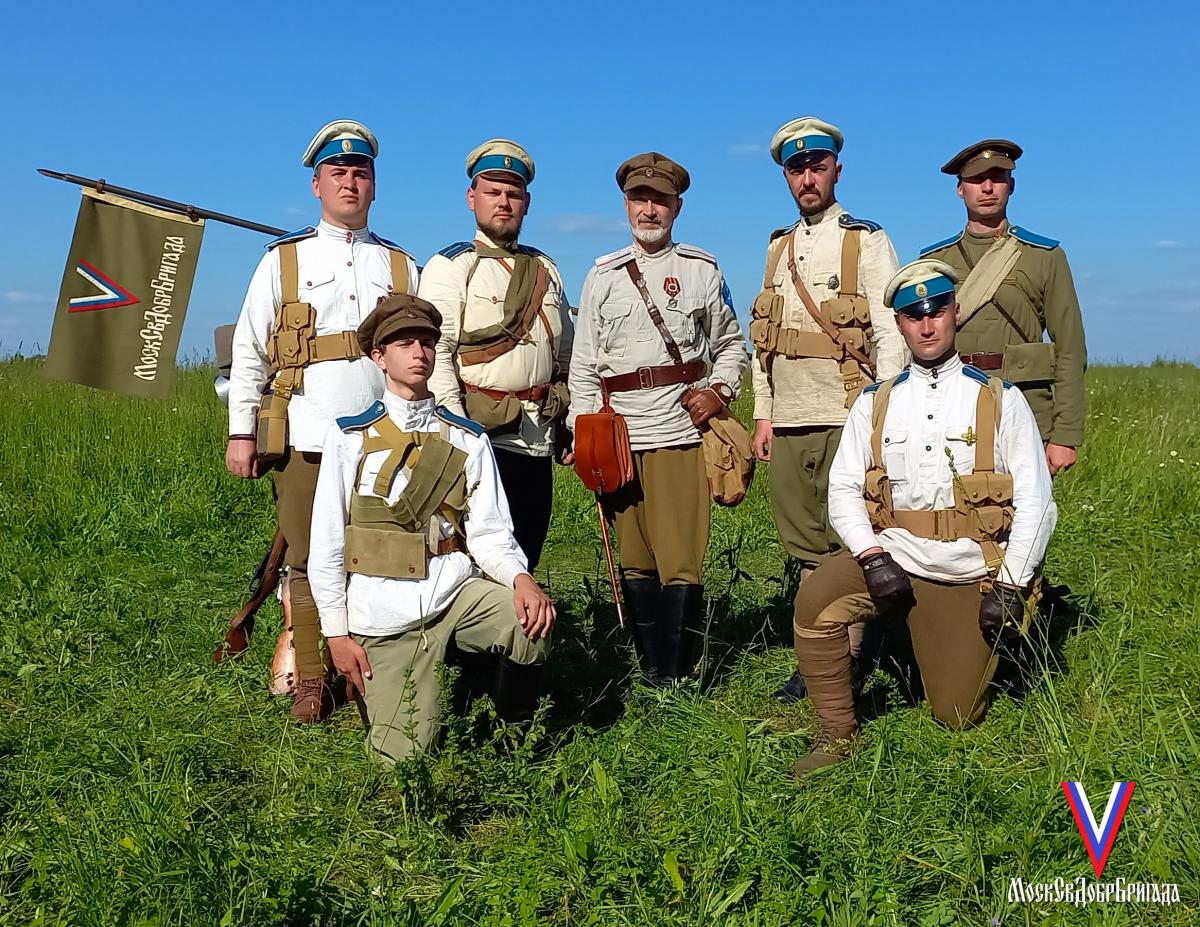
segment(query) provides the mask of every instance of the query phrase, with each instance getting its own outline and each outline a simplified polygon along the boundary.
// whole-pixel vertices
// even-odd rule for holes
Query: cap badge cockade
[[[350,153],[353,149],[353,145],[350,139],[343,139],[341,145],[343,152]]]
[[[916,295],[920,298],[924,299],[928,294],[928,288],[925,283],[919,283],[916,287]]]

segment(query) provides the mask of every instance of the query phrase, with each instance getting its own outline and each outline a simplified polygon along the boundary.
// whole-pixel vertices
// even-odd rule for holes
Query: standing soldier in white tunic
[[[958,313],[955,270],[940,261],[919,260],[900,269],[884,295],[914,362],[898,377],[867,387],[852,408],[830,473],[829,518],[847,548],[823,562],[801,586],[796,600],[794,633],[797,659],[820,723],[810,753],[792,767],[797,777],[845,759],[857,734],[847,626],[886,617],[906,619],[933,716],[957,729],[979,722],[986,709],[999,649],[1019,635],[1030,614],[1029,594],[1057,518],[1050,476],[1036,420],[1020,389],[961,362],[954,343]]]
[[[272,468],[278,525],[287,542],[288,590],[290,595],[297,680],[292,716],[306,724],[324,719],[334,707],[321,650],[317,611],[306,576],[312,503],[325,434],[337,417],[359,411],[383,394],[383,373],[360,351],[354,331],[380,299],[393,292],[413,293],[417,285],[417,264],[401,247],[372,233],[366,225],[375,193],[376,138],[362,123],[340,119],[321,128],[304,154],[303,165],[313,170],[312,192],[321,202],[321,222],[273,241],[252,277],[234,336],[229,391],[229,438],[226,461],[230,473],[243,478],[257,478]]]
[[[513,519],[514,532],[533,570],[540,560],[551,517],[553,456],[559,429],[568,409],[567,380],[573,332],[560,274],[551,257],[517,240],[531,201],[528,187],[534,177],[534,160],[523,147],[507,139],[490,139],[472,151],[465,161],[470,184],[465,198],[477,225],[472,239],[451,244],[430,259],[423,272],[418,295],[435,305],[443,317],[437,364],[429,382],[440,403],[453,412],[481,423],[490,437]]]
[[[672,240],[672,229],[691,179],[684,167],[654,151],[630,158],[616,171],[634,241],[632,245],[597,259],[584,284],[570,375],[572,427],[577,416],[598,411],[606,398],[627,423],[634,462],[634,481],[602,498],[603,508],[615,521],[626,610],[631,618],[644,682],[651,685],[669,685],[693,669],[703,610],[703,563],[709,535],[711,504],[699,428],[736,398],[748,360],[728,288],[715,259],[709,252]]]

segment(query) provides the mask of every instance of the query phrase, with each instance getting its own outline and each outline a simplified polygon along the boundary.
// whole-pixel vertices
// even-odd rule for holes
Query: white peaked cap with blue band
[[[473,180],[481,174],[499,172],[511,174],[526,185],[532,182],[535,172],[534,161],[527,151],[517,143],[509,139],[495,138],[486,141],[471,151],[466,160],[466,169],[468,177]]]
[[[789,161],[799,162],[815,155],[832,154],[836,157],[843,147],[843,134],[837,127],[813,116],[805,116],[791,121],[782,126],[773,136],[770,147],[773,159],[780,165],[787,166]]]
[[[378,143],[374,135],[365,125],[353,120],[336,120],[330,122],[317,132],[304,153],[303,166],[314,169],[324,162],[337,157],[355,155],[374,160],[378,155]]]
[[[952,267],[941,261],[930,259],[919,259],[900,268],[887,285],[884,294],[884,305],[896,312],[920,317],[934,312],[955,303],[955,287],[958,282],[958,275]]]

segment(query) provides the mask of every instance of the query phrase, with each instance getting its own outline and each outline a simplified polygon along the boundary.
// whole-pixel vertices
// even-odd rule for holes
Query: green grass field
[[[1056,484],[1061,515],[1047,572],[1074,592],[1045,625],[1050,654],[1023,698],[1001,697],[984,726],[962,735],[944,731],[876,674],[863,746],[852,761],[795,786],[787,772],[814,730],[810,706],[779,707],[768,694],[790,671],[790,580],[770,518],[764,471],[744,506],[715,513],[709,582],[713,613],[705,691],[625,694],[630,657],[605,587],[592,502],[569,471],[559,471],[551,543],[541,576],[560,603],[551,704],[533,740],[506,757],[491,744],[483,706],[453,723],[438,757],[386,773],[367,762],[358,714],[344,709],[329,726],[298,728],[266,690],[279,609],[269,603],[247,660],[213,667],[210,655],[274,529],[267,484],[233,480],[223,468],[224,417],[204,368],[183,371],[175,402],[138,401],[45,381],[37,361],[13,360],[0,369],[0,924],[257,925],[357,924],[640,925],[1197,924],[1200,920],[1200,584],[1200,371],[1193,367],[1101,368],[1089,372],[1089,441],[1078,468]],[[1008,881],[1094,878],[1059,781],[1082,780],[1099,817],[1114,779],[1138,783],[1104,878],[1179,883],[1177,906],[1009,904]]]

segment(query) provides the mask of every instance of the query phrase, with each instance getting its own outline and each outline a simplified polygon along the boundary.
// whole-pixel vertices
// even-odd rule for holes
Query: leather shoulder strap
[[[288,242],[277,246],[280,260],[280,276],[282,303],[285,304],[298,302],[298,293],[299,281],[297,247],[295,242]]]
[[[666,344],[667,350],[675,364],[682,364],[683,360],[681,352],[677,344],[671,335],[660,312],[652,299],[649,289],[635,259],[626,263],[625,268],[631,280],[639,292],[646,306],[652,320]]]
[[[989,376],[987,385],[980,389],[977,401],[975,429],[977,436],[977,444],[973,472],[995,472],[995,438],[999,423],[1003,399],[1003,380]]]
[[[763,290],[771,286],[786,246],[782,235],[778,238],[774,238],[768,245],[767,261],[764,273]]]
[[[859,265],[861,250],[861,230],[853,229],[845,232],[842,242],[840,283],[839,288],[839,296],[855,296],[858,291]]]
[[[882,437],[890,393],[899,377],[893,377],[879,385],[878,389],[874,391],[874,397],[872,413],[872,429],[871,440],[872,462],[874,466],[879,467],[883,466],[882,448]]]
[[[391,290],[392,294],[407,294],[409,289],[409,282],[407,266],[407,257],[402,253],[388,248],[388,252],[391,268],[391,275],[392,281]]]

